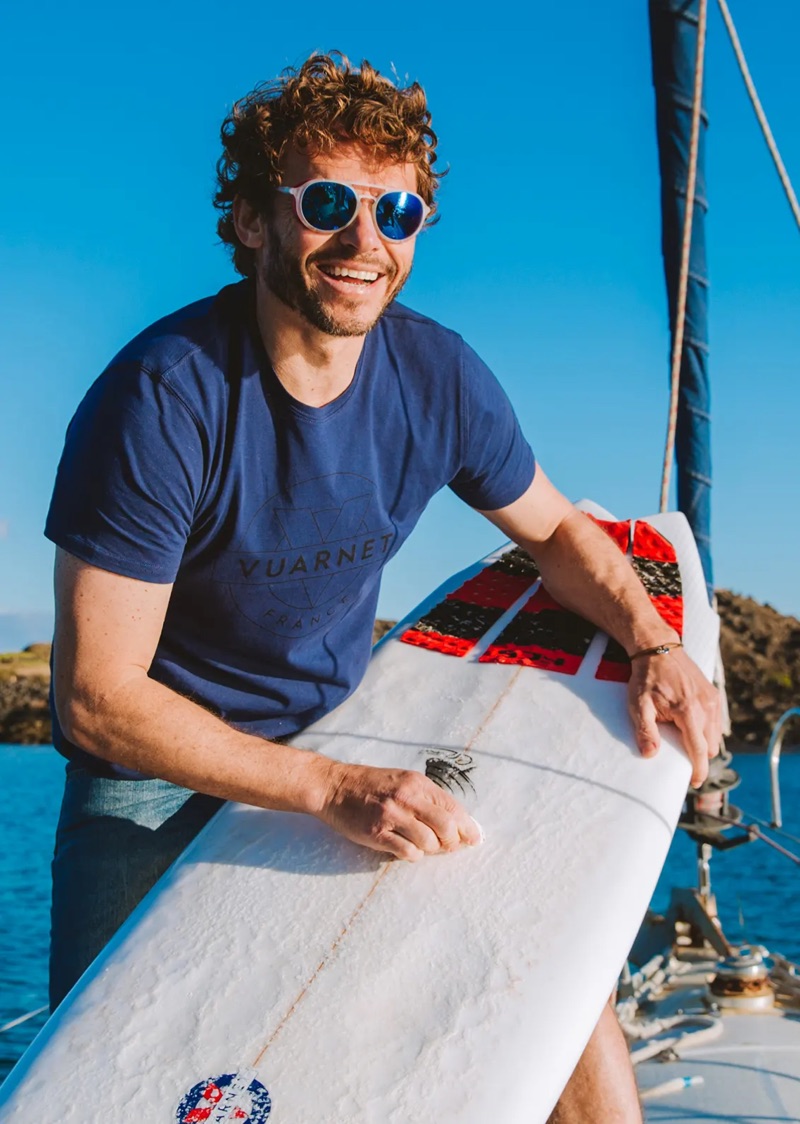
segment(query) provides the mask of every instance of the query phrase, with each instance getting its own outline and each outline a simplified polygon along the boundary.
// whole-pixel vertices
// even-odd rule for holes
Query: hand
[[[481,831],[477,823],[453,797],[421,773],[409,770],[388,769],[331,762],[329,789],[317,816],[351,841],[408,861],[417,861],[425,855],[455,851],[463,845],[476,845],[482,841]]]
[[[680,730],[684,746],[692,764],[691,786],[699,787],[708,775],[708,760],[718,754],[721,740],[721,705],[719,693],[682,649],[674,649],[667,654],[639,658],[632,661],[632,672],[629,685],[628,706],[634,725],[638,747],[645,758],[655,755],[661,743],[657,722],[672,721]]]

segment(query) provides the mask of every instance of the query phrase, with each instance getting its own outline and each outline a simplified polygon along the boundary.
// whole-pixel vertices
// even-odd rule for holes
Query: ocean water
[[[49,870],[53,834],[60,801],[64,762],[51,747],[0,746],[0,784],[4,813],[0,820],[0,1027],[47,1002],[46,962],[49,926]],[[757,842],[715,855],[712,861],[712,887],[716,894],[724,930],[733,943],[760,943],[800,963],[800,867],[763,843]],[[733,764],[742,777],[742,786],[732,794],[732,802],[751,815],[767,821],[770,813],[767,763],[765,757],[741,756]],[[678,833],[653,899],[653,906],[661,910],[667,906],[671,884],[694,885],[696,877],[696,847],[684,834]],[[780,838],[780,843],[800,856],[800,755],[787,755],[781,763],[782,801],[786,830],[799,837],[797,842]],[[46,1020],[43,1014],[0,1034],[0,1079],[5,1075]]]
[[[53,838],[63,785],[64,761],[51,747],[0,746],[0,796],[3,812],[0,818],[0,1026],[47,1004],[47,955],[49,940],[49,883]],[[0,1034],[0,1078],[5,1075],[44,1023],[45,1013]]]

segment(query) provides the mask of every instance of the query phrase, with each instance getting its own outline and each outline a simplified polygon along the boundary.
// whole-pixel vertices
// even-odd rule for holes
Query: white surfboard
[[[0,1091],[0,1121],[104,1122],[118,1119],[160,1124],[391,1124],[403,1122],[534,1124],[545,1121],[589,1038],[635,935],[666,855],[691,771],[669,727],[659,756],[645,762],[636,751],[626,709],[623,661],[594,627],[558,611],[540,589],[535,570],[507,546],[444,584],[378,646],[363,684],[353,697],[297,740],[343,760],[421,769],[453,789],[485,829],[485,844],[414,864],[390,861],[346,841],[313,818],[227,804],[157,885],[56,1012]],[[682,626],[685,647],[710,678],[718,634],[691,534],[683,516],[673,514],[606,528],[633,559],[659,607]]]

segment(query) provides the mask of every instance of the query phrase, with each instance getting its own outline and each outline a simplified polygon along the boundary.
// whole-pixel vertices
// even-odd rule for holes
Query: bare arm
[[[614,637],[630,654],[677,639],[675,631],[662,620],[627,560],[602,531],[572,506],[538,467],[533,484],[519,500],[504,509],[482,513],[535,557],[548,591],[566,607],[587,618]],[[633,660],[629,692],[629,706],[639,748],[646,757],[655,753],[660,745],[657,721],[672,721],[678,726],[693,767],[692,784],[699,785],[708,773],[708,758],[717,754],[721,735],[720,703],[718,693],[680,648],[665,655]]]
[[[56,626],[54,646],[54,689],[56,709],[62,728],[72,741],[99,757],[194,790],[263,807],[313,814],[358,843],[408,859],[480,841],[479,828],[458,803],[424,776],[413,771],[342,764],[318,753],[271,742],[236,730],[200,706],[152,679],[148,673],[161,634],[172,586],[133,580],[93,567],[59,549],[56,561]]]

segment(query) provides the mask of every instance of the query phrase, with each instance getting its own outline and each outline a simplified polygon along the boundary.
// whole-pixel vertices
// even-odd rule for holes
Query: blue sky
[[[220,122],[236,97],[317,49],[336,48],[422,82],[428,92],[443,163],[451,168],[441,192],[441,223],[422,236],[404,301],[462,332],[504,382],[543,467],[568,496],[593,498],[621,516],[656,510],[666,414],[668,338],[659,242],[658,187],[646,1],[505,4],[490,21],[455,6],[346,8],[312,3],[224,9],[214,4],[143,1],[130,8],[45,2],[18,6],[4,20],[6,59],[0,81],[0,101],[6,112],[0,181],[2,317],[0,455],[0,615],[49,610],[52,551],[40,533],[66,424],[86,388],[120,346],[148,322],[230,282],[235,275],[216,239],[210,201]],[[706,95],[711,120],[707,160],[715,490],[713,524],[716,582],[800,616],[798,481],[800,239],[751,111],[718,11],[711,4]],[[790,172],[800,179],[800,91],[796,63],[800,8],[793,0],[731,1],[753,74]],[[440,495],[385,578],[380,612],[399,616],[447,574],[497,545],[497,533],[447,493]]]

